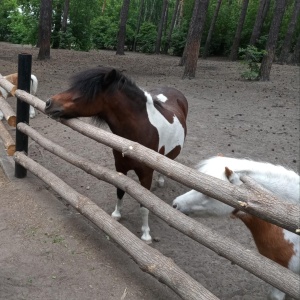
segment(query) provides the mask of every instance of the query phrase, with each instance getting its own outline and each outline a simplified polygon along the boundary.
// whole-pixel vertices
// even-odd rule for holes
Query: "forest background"
[[[209,56],[228,56],[231,60],[242,59],[247,59],[251,71],[257,71],[252,78],[249,72],[247,79],[259,79],[259,71],[256,64],[261,62],[262,58],[268,54],[268,38],[272,37],[271,31],[277,17],[278,32],[273,40],[273,51],[271,59],[282,63],[299,63],[300,41],[300,23],[299,18],[300,0],[178,0],[91,0],[87,1],[73,0],[1,0],[0,23],[0,41],[22,44],[31,44],[39,47],[46,35],[42,35],[47,19],[50,28],[49,47],[85,51],[93,49],[106,49],[117,50],[117,54],[123,54],[123,50],[157,54],[161,53],[183,57],[186,51],[185,47],[192,47],[193,41],[190,39],[194,29],[199,46],[194,47],[193,52],[205,58]],[[122,50],[118,52],[118,45],[123,38]],[[197,64],[194,57],[189,67],[190,71],[193,65]],[[193,70],[185,75],[193,78]],[[122,26],[122,20],[126,25],[121,36]],[[50,48],[49,55],[41,55],[41,58],[50,58]],[[180,65],[186,65],[183,59]]]

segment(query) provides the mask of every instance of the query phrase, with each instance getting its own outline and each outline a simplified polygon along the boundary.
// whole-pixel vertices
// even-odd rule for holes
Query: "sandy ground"
[[[116,56],[115,52],[105,51],[78,52],[63,50],[51,50],[51,61],[37,61],[37,49],[8,44],[0,42],[0,73],[4,75],[17,71],[17,54],[24,52],[33,54],[32,73],[39,78],[38,97],[45,100],[50,96],[67,88],[69,76],[76,72],[100,65],[112,66],[124,70],[137,84],[145,89],[166,85],[175,87],[183,92],[189,101],[188,134],[184,148],[177,161],[193,168],[201,160],[220,153],[235,157],[244,157],[283,165],[299,172],[299,67],[273,65],[270,82],[247,82],[240,79],[243,66],[238,62],[230,62],[220,59],[199,60],[196,79],[182,81],[183,68],[178,66],[179,58],[175,57],[128,53],[124,56]],[[3,146],[0,142],[1,163],[8,171],[9,178],[5,177],[0,168],[0,202],[1,206],[0,229],[0,299],[86,299],[167,300],[180,299],[176,294],[147,274],[142,272],[129,256],[102,232],[68,206],[43,183],[30,174],[23,180],[14,180],[11,161],[5,156]],[[158,239],[152,246],[173,260],[190,275],[221,299],[266,299],[270,286],[254,276],[176,231],[150,213],[150,225],[152,236]],[[52,155],[31,141],[29,148],[29,155],[83,194],[89,197],[110,214],[115,206],[115,187],[99,181]],[[48,138],[76,153],[104,166],[115,169],[111,149],[98,144],[39,113],[31,122],[32,126]],[[251,249],[255,247],[249,232],[240,221],[224,217],[196,217],[198,221],[212,228],[221,234],[232,238]],[[138,203],[126,195],[121,224],[140,237],[140,220]],[[189,189],[167,178],[165,188],[158,188],[154,182],[152,192],[171,205],[174,198]],[[9,129],[13,135],[15,129]],[[16,105],[13,98],[12,106]]]

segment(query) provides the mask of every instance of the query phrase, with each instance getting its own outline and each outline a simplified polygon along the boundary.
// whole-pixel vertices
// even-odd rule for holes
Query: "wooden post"
[[[9,132],[6,129],[2,122],[0,120],[0,139],[3,141],[4,145],[5,148],[8,155],[11,156],[15,153],[15,143]]]
[[[11,107],[7,102],[1,95],[0,98],[0,109],[2,112],[5,118],[6,119],[8,124],[13,127],[16,127],[16,117],[15,113]]]
[[[23,54],[19,54],[18,59],[18,89],[24,90],[29,93],[30,92],[31,74],[32,55],[24,53]],[[17,98],[17,123],[22,122],[29,124],[29,104],[23,101],[19,98]],[[28,136],[16,129],[16,151],[20,151],[28,153]],[[15,177],[20,178],[24,178],[27,174],[27,170],[22,166],[15,162]]]

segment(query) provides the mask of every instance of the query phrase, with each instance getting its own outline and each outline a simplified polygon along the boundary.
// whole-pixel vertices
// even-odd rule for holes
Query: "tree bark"
[[[210,44],[211,42],[212,34],[214,30],[218,14],[221,6],[222,0],[218,0],[211,23],[208,34],[205,45],[202,56],[203,59],[206,59],[209,53]]]
[[[176,211],[138,183],[124,175],[95,164],[69,151],[45,138],[29,126],[23,123],[18,123],[18,129],[29,136],[39,144],[52,153],[73,164],[90,174],[100,179],[110,183],[122,189],[154,213],[173,227],[221,255],[231,260],[256,275],[286,292],[292,296],[299,295],[298,287],[300,283],[299,277],[288,269],[266,259],[261,256],[254,251],[250,251],[230,238],[222,237],[216,232],[206,227],[200,223]],[[101,209],[88,199],[79,194],[74,195],[73,190],[62,181],[53,180],[52,174],[24,155],[17,153],[15,156],[19,163],[26,160],[28,169],[38,176],[47,183],[57,192],[84,215],[94,222],[99,228],[103,230],[121,245],[126,251],[130,253],[139,264],[142,269],[158,278],[162,278],[158,276],[157,268],[146,268],[145,264],[150,266],[152,261],[148,261],[152,255],[148,251],[148,246],[146,252],[147,262],[140,264],[141,256],[144,257],[145,252],[135,249],[136,244],[142,242],[121,226],[109,232],[104,230],[109,226],[113,226],[119,224],[109,217],[103,217]],[[170,270],[170,266],[167,262],[162,260],[160,264],[161,269],[159,269],[165,276],[163,281],[176,292],[185,299],[214,299],[211,294],[207,293],[205,298],[202,290],[197,296],[195,289],[199,286],[195,286],[195,282],[186,277],[176,265],[172,266],[179,277],[174,278],[174,274]],[[256,197],[268,192],[258,186],[249,177],[244,177],[243,182],[249,182],[251,190],[257,192]],[[129,243],[125,249],[124,247],[124,240],[119,237],[125,235],[124,239]],[[185,283],[177,286],[176,281],[181,279]],[[87,206],[93,213],[85,214]],[[44,170],[43,175],[35,169]],[[165,282],[165,277],[173,279]],[[231,185],[232,190],[236,187]],[[79,121],[75,119],[68,121]],[[97,219],[98,223],[93,221]]]
[[[291,59],[291,63],[298,65],[300,65],[300,34],[299,34],[296,44],[294,48],[294,49]]]
[[[56,9],[54,17],[54,25],[52,37],[53,42],[52,44],[52,48],[54,49],[58,49],[60,44],[60,33],[59,35],[61,28],[61,23],[62,7],[61,3],[58,3],[56,7]]]
[[[64,32],[65,33],[67,29],[67,21],[69,13],[69,1],[71,0],[65,0],[64,7],[62,22],[61,28],[62,32]]]
[[[40,11],[39,30],[39,47],[40,47],[38,55],[38,59],[42,60],[49,59],[50,59],[50,54],[51,36],[51,32],[52,10],[52,0],[42,0],[41,3]]]
[[[189,42],[191,38],[192,30],[193,29],[196,27],[197,22],[197,18],[199,14],[199,10],[200,2],[202,0],[195,0],[194,5],[193,12],[187,36],[185,47],[181,58],[179,64],[179,66],[184,66],[186,62],[187,54],[188,42]]]
[[[272,21],[266,46],[266,49],[267,53],[263,58],[260,69],[260,80],[263,81],[269,81],[270,77],[270,73],[275,54],[276,45],[279,33],[280,27],[285,10],[287,0],[277,0]]]
[[[175,25],[176,20],[179,10],[179,6],[180,0],[176,0],[175,6],[174,9],[172,18],[171,23],[168,34],[167,39],[166,45],[164,51],[165,54],[167,54],[171,45],[172,35]]]
[[[241,12],[237,28],[234,39],[233,44],[231,50],[230,57],[229,55],[230,60],[234,61],[238,59],[238,51],[240,43],[242,31],[244,23],[246,16],[249,0],[243,0],[243,3]]]
[[[120,14],[120,22],[117,40],[117,47],[116,54],[119,55],[125,55],[124,50],[126,35],[126,25],[128,17],[129,10],[130,0],[123,0],[123,3]]]
[[[193,16],[191,21],[189,33],[184,52],[183,57],[182,56],[185,66],[184,72],[182,78],[194,78],[195,76],[201,41],[201,38],[204,27],[208,6],[209,0],[200,0],[198,5],[196,4],[197,0],[196,0],[194,10],[196,15],[194,19]]]
[[[168,0],[164,0],[162,10],[161,17],[158,29],[158,33],[155,48],[155,54],[159,54],[160,53],[161,43],[162,36],[164,24],[165,23],[166,15],[168,4]]]
[[[291,17],[290,21],[285,37],[281,51],[281,52],[278,62],[284,64],[282,63],[287,63],[289,58],[289,55],[291,47],[293,35],[295,31],[297,23],[299,17],[300,9],[300,0],[295,0],[295,2],[292,16]]]
[[[260,3],[256,17],[256,18],[252,33],[249,43],[251,45],[255,45],[261,33],[261,30],[269,8],[271,0],[260,0]]]
[[[133,47],[133,51],[136,52],[137,37],[139,33],[142,21],[142,17],[144,9],[144,0],[141,0],[140,5],[138,21],[137,25],[137,29],[135,35],[134,43]]]

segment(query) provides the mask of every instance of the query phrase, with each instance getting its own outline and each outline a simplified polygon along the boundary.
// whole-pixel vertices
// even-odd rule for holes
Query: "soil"
[[[252,159],[283,165],[297,171],[299,167],[299,67],[273,64],[270,82],[250,82],[240,79],[244,66],[239,62],[231,62],[218,58],[198,61],[196,79],[182,81],[183,68],[178,65],[179,57],[128,53],[124,56],[116,56],[114,51],[101,51],[79,52],[64,50],[51,50],[51,59],[46,61],[37,60],[38,49],[0,42],[0,74],[5,75],[16,72],[18,53],[24,52],[33,54],[32,72],[39,80],[38,97],[44,100],[68,87],[68,78],[76,72],[100,65],[111,66],[122,70],[145,90],[164,85],[175,87],[184,93],[189,102],[188,133],[184,148],[177,161],[192,168],[201,160],[220,153],[227,156]],[[0,170],[0,263],[0,299],[40,299],[167,300],[180,299],[174,292],[140,269],[128,255],[112,240],[69,206],[42,182],[29,173],[26,179],[14,179],[11,159],[6,157],[0,141],[0,160],[7,176]],[[266,299],[270,286],[258,278],[176,231],[154,215],[150,213],[150,225],[152,236],[158,240],[151,245],[175,261],[181,268],[221,299]],[[81,193],[89,197],[109,214],[113,211],[116,199],[115,187],[95,179],[44,150],[34,142],[30,141],[28,155],[47,168]],[[38,112],[37,116],[30,121],[31,125],[46,137],[72,151],[104,166],[115,169],[111,149],[92,141]],[[251,234],[241,222],[227,217],[195,217],[198,221],[212,228],[222,235],[230,237],[251,249],[255,249]],[[138,202],[126,195],[121,223],[137,236],[141,235]],[[165,187],[160,189],[154,181],[152,191],[170,205],[175,197],[188,191],[186,187],[167,178]],[[11,98],[11,104],[15,107],[15,99]],[[14,128],[9,131],[14,135]]]

